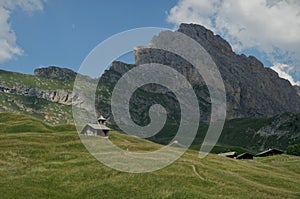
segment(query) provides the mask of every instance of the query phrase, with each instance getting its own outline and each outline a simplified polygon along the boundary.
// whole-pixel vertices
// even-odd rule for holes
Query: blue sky
[[[112,0],[108,1],[86,0],[52,0],[45,3],[42,10],[29,13],[19,8],[13,10],[10,20],[11,25],[17,37],[17,45],[21,47],[24,51],[23,55],[16,56],[12,59],[0,63],[1,69],[10,70],[28,73],[32,73],[35,67],[54,65],[66,67],[77,70],[83,60],[94,47],[102,41],[114,34],[134,28],[150,26],[172,28],[174,25],[166,21],[167,11],[175,5],[177,1],[142,1],[138,0],[132,1],[120,1]]]
[[[35,68],[53,65],[65,67],[77,70],[84,59],[92,49],[102,41],[115,34],[129,29],[143,27],[161,27],[173,29],[182,22],[191,23],[197,23],[203,25],[224,37],[233,47],[237,53],[253,54],[259,58],[267,67],[271,67],[283,77],[289,80],[293,84],[300,84],[300,19],[299,15],[300,9],[300,3],[296,0],[257,0],[253,1],[233,0],[224,1],[220,0],[155,0],[151,1],[131,0],[113,0],[107,1],[99,0],[0,0],[0,69],[28,73],[32,73]]]

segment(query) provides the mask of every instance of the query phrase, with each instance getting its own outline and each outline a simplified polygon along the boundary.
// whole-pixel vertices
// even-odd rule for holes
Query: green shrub
[[[294,144],[296,145],[292,145],[288,146],[287,150],[287,154],[292,155],[300,156],[300,144]]]

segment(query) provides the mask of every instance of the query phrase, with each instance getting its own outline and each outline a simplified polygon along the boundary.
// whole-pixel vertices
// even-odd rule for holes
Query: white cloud
[[[240,52],[244,50],[253,48],[266,55],[267,60],[272,63],[287,63],[295,66],[291,73],[299,78],[300,68],[300,0],[253,0],[249,1],[241,0],[180,0],[169,12],[166,20],[177,25],[181,23],[194,23],[201,24],[219,34],[231,43],[235,51]]]
[[[274,70],[274,71],[278,73],[279,77],[289,80],[292,85],[295,85],[300,86],[300,81],[295,81],[293,77],[290,74],[292,70],[293,72],[293,67],[286,64],[276,64],[270,68]]]
[[[0,62],[3,62],[12,59],[14,56],[23,54],[23,51],[21,47],[17,45],[17,38],[15,33],[12,28],[10,21],[11,14],[15,9],[19,8],[24,11],[30,13],[37,10],[39,11],[43,10],[43,4],[44,0],[0,0]]]

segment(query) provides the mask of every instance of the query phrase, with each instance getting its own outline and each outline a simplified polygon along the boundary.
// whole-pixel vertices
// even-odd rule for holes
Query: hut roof
[[[225,157],[233,157],[237,155],[236,152],[232,151],[234,152],[219,153],[218,155]]]
[[[252,157],[252,159],[254,155],[246,152],[244,153],[243,153],[237,156],[236,158],[239,159],[243,159],[245,157]]]
[[[280,154],[285,153],[283,151],[276,149],[268,149],[268,150],[261,152],[255,155],[256,156],[264,156],[266,154],[274,152],[275,153]]]
[[[88,125],[94,129],[99,130],[111,130],[111,129],[104,125],[100,124],[86,124]]]
[[[99,116],[98,120],[105,121],[106,121],[106,117],[105,119],[101,114],[100,117]]]

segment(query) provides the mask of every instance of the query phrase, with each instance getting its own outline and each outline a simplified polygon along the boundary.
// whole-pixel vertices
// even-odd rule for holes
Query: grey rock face
[[[46,68],[39,68],[34,70],[34,75],[41,77],[50,78],[54,79],[65,80],[69,81],[70,80],[74,80],[77,74],[77,73],[71,70],[66,68],[62,68],[54,66],[50,66]]]
[[[268,68],[264,68],[263,64],[253,56],[238,55],[232,52],[231,48],[228,43],[219,36],[214,35],[211,31],[204,28],[203,26],[190,24],[182,24],[178,31],[187,35],[199,42],[209,53],[215,62],[219,69],[224,81],[227,93],[228,107],[228,118],[245,117],[266,117],[271,116],[285,112],[300,112],[300,99],[292,85],[287,80],[280,78],[276,72]]]
[[[224,39],[203,27],[203,26],[191,24],[182,24],[178,31],[187,35],[201,44],[211,56],[218,67],[225,84],[227,99],[227,119],[252,117],[256,118],[263,117],[267,117],[286,112],[300,112],[300,98],[295,89],[287,80],[280,78],[276,72],[269,68],[265,68],[259,60],[252,56],[238,55],[233,52],[231,46]],[[111,92],[114,85],[117,81],[124,73],[137,65],[148,63],[158,63],[170,66],[185,76],[192,85],[199,100],[199,104],[202,111],[202,119],[206,120],[209,118],[210,104],[209,94],[202,78],[194,68],[182,58],[172,53],[145,47],[140,47],[135,49],[134,53],[136,62],[135,65],[129,65],[122,63],[114,63],[112,66],[100,79],[107,87],[103,88]],[[132,99],[134,105],[131,107],[138,107],[138,105],[144,105],[148,107],[155,102],[148,98],[148,101],[141,95]],[[149,92],[154,93],[158,90],[163,90],[161,87],[152,85],[141,88],[142,92]],[[169,93],[168,104],[172,104],[173,108],[177,107],[173,96]],[[102,99],[98,98],[100,104]],[[109,115],[109,110],[105,110]]]
[[[60,89],[56,90],[44,90],[32,87],[15,87],[11,88],[2,86],[0,84],[0,92],[15,94],[26,96],[35,97],[45,99],[54,102],[60,103],[66,105],[72,105],[72,99],[74,104],[78,102],[76,101],[80,102],[80,100],[77,95],[72,95],[72,91]]]

